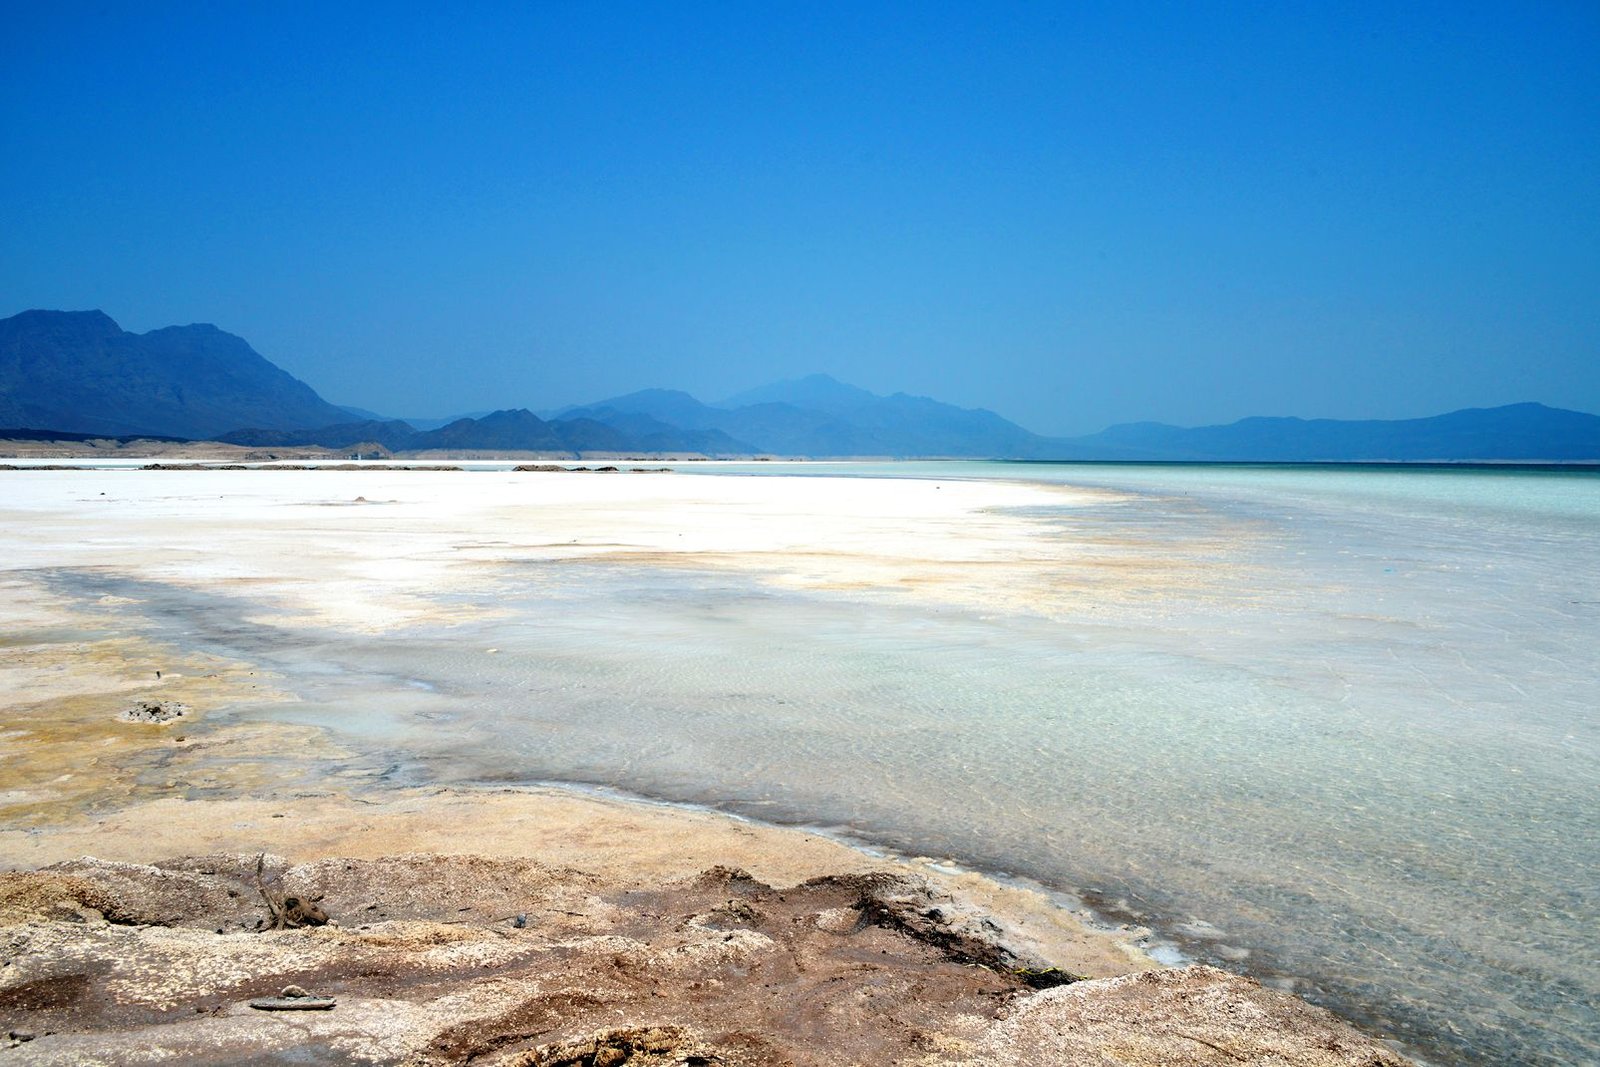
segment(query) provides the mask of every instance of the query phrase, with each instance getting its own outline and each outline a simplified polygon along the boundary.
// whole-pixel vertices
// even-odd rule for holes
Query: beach
[[[681,473],[376,470],[29,470],[4,473],[6,753],[0,789],[0,854],[13,879],[72,878],[77,894],[165,915],[146,949],[229,978],[161,1000],[111,976],[83,1004],[28,1009],[59,1032],[25,1045],[38,1058],[56,1041],[67,1063],[97,1027],[195,1050],[201,1023],[242,1042],[261,1039],[245,1001],[310,973],[377,1015],[386,996],[412,1013],[405,1031],[364,1043],[356,1012],[329,1012],[321,1041],[360,1061],[556,1055],[595,1032],[671,1028],[610,1062],[682,1062],[707,1050],[732,1062],[783,1062],[820,1033],[858,1035],[815,1062],[1094,1062],[1109,1040],[1154,1041],[1164,1012],[1196,991],[1111,980],[1201,958],[1255,975],[1283,993],[1202,968],[1183,980],[1254,1005],[1265,1035],[1321,1034],[1352,1057],[1285,1062],[1387,1062],[1395,1053],[1287,995],[1320,995],[1315,976],[1297,982],[1266,942],[1210,924],[1218,912],[1176,913],[1106,859],[1117,840],[1148,862],[1153,828],[1137,805],[1095,810],[1094,795],[1115,798],[1137,760],[1161,770],[1163,718],[1147,722],[1138,754],[1096,737],[1097,708],[1145,707],[1158,691],[1222,702],[1215,676],[1171,673],[1143,646],[1201,600],[1239,613],[1274,595],[1261,557],[1276,537],[1269,518],[1170,500],[1156,522],[1126,488],[987,477],[703,477]],[[754,1001],[710,998],[705,982],[754,972],[812,1004],[799,959],[916,1012],[884,1031],[860,1012],[781,1019]],[[31,931],[9,968],[55,968],[102,953],[126,931],[88,898],[76,923],[16,887],[11,929]],[[249,867],[256,856],[285,884],[322,885],[338,927],[258,932]],[[451,1046],[438,1036],[469,1018],[512,1018],[552,953],[575,961],[563,981],[595,1003]],[[383,923],[445,923],[472,930],[474,971],[422,981],[409,969],[432,935]],[[1010,704],[1049,709],[1088,677],[1105,689],[1076,694],[1082,717],[1060,738],[1009,724]],[[1062,1024],[1099,987],[1106,998],[1154,997],[1131,1022]],[[155,944],[221,928],[230,952],[270,944],[254,975],[218,967],[215,946]],[[629,938],[651,982],[600,984],[597,954]],[[482,866],[457,904],[427,886],[438,855]],[[1016,1036],[1048,1016],[1080,1043],[1029,1061]],[[173,914],[154,871],[195,879],[193,914]],[[1107,840],[1081,839],[1054,814],[1070,803],[1092,811]],[[856,968],[863,933],[896,964],[866,982]],[[739,1052],[714,1025],[719,1013],[770,1036]],[[412,886],[413,907],[367,910],[387,878]],[[1188,1041],[1189,1056],[1136,1062],[1232,1062],[1205,1042]],[[696,955],[730,932],[751,956]],[[709,969],[662,981],[673,952]],[[405,942],[381,967],[369,955],[378,934]],[[356,973],[363,967],[408,975],[381,988]],[[1191,874],[1229,892],[1235,875],[1220,868]],[[1187,892],[1184,874],[1154,869],[1149,879]],[[1092,979],[1040,991],[1044,972]]]

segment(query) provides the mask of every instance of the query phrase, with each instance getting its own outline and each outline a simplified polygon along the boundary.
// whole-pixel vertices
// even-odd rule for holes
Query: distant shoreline
[[[73,464],[74,459],[122,463],[150,459],[149,469],[165,469],[165,465],[212,469],[286,469],[288,464],[305,463],[304,469],[366,470],[381,469],[412,470],[468,469],[442,465],[461,463],[539,464],[541,469],[575,469],[571,466],[665,464],[770,464],[775,467],[816,464],[948,462],[953,463],[999,463],[1025,468],[1069,465],[1102,468],[1184,467],[1307,470],[1476,470],[1583,473],[1600,471],[1600,460],[1479,459],[1381,460],[1283,460],[1042,459],[958,456],[782,456],[778,455],[714,456],[696,453],[552,452],[472,449],[395,452],[373,448],[265,447],[154,437],[101,437],[90,435],[66,435],[48,438],[0,438],[0,470],[43,469],[104,469]]]

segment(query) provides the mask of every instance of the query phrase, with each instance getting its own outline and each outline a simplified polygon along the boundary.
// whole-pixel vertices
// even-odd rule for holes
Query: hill
[[[719,432],[751,446],[749,452],[818,457],[873,456],[1038,457],[1050,442],[986,410],[964,408],[902,393],[883,397],[819,374],[750,391],[713,406],[677,390],[650,389],[565,411],[564,417],[582,416],[621,428],[630,417],[643,416],[691,430]]]
[[[1092,435],[1056,442],[1057,458],[1187,461],[1287,462],[1549,461],[1556,462],[1600,460],[1600,416],[1549,407],[1538,403],[1521,403],[1498,407],[1466,409],[1431,417],[1402,420],[1345,420],[1254,417],[1224,425],[1184,428],[1155,423],[1123,424]]]
[[[819,373],[796,379],[778,382],[743,392],[718,403],[713,406],[730,409],[773,403],[787,404],[794,407],[833,414],[852,412],[870,405],[881,398],[867,390],[841,382],[829,375]]]
[[[393,452],[435,450],[506,452],[606,452],[683,453],[722,456],[752,455],[756,450],[717,431],[685,430],[645,416],[618,416],[616,426],[579,415],[546,421],[523,408],[457,419],[435,429],[421,431],[401,420],[350,422],[304,430],[243,429],[219,437],[224,443],[259,446],[320,446],[337,449],[370,442],[379,444]]]
[[[31,427],[95,434],[210,438],[247,425],[278,429],[307,428],[349,421],[349,414],[319,397],[314,390],[260,356],[242,339],[208,324],[166,327],[143,334],[128,333],[101,311],[72,312],[31,310],[0,321],[0,426]]]

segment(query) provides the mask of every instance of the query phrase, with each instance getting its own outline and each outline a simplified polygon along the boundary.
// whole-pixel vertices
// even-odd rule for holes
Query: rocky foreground
[[[1205,966],[1080,980],[1006,943],[1003,928],[980,911],[914,876],[869,873],[817,878],[781,890],[724,866],[651,889],[524,859],[434,855],[320,859],[294,866],[272,855],[212,854],[150,865],[83,859],[0,876],[0,1024],[11,1036],[0,1063],[363,1063],[544,1065],[1013,1064],[1145,1064],[1400,1065],[1406,1061],[1318,1008]],[[278,929],[286,900],[304,925]]]

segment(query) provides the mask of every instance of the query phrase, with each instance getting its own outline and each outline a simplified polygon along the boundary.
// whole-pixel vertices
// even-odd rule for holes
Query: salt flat
[[[591,474],[386,471],[36,471],[10,476],[0,516],[9,537],[6,570],[103,567],[148,580],[242,592],[271,603],[274,618],[376,631],[448,613],[432,595],[444,589],[469,591],[493,584],[492,567],[509,562],[611,559],[771,572],[771,580],[799,586],[873,585],[920,577],[931,587],[960,584],[963,565],[1024,560],[1039,537],[1036,526],[993,510],[1093,500],[1102,493],[989,482],[807,478],[697,478],[668,473]]]

